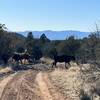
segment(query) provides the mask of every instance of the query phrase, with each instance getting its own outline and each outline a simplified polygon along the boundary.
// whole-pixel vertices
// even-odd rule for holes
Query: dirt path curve
[[[25,76],[26,75],[30,73],[27,72],[20,72],[16,74],[6,85],[4,89],[1,97],[0,100],[20,100],[18,99],[21,91],[21,86],[23,82],[23,80]],[[24,99],[23,98],[23,100],[24,100]]]
[[[15,74],[17,75],[12,76],[12,78],[8,78],[8,80],[7,84],[4,85],[4,89],[2,90],[2,94],[0,98],[0,100],[64,100],[63,95],[58,92],[51,82],[48,75],[48,72],[42,72],[29,70],[27,71],[23,71],[19,73]]]
[[[13,78],[16,74],[17,73],[13,74],[7,77],[0,82],[0,99],[1,97],[5,87],[9,81],[13,79]]]
[[[41,92],[42,98],[43,96],[43,100],[64,100],[63,96],[59,93],[57,92],[55,88],[51,83],[48,77],[48,74],[46,73],[41,72],[37,74],[36,79],[38,85]]]

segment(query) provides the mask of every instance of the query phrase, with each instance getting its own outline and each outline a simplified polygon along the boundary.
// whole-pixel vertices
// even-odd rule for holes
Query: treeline
[[[96,31],[91,33],[88,37],[82,39],[78,39],[73,36],[66,38],[66,40],[52,40],[52,41],[48,39],[45,35],[46,34],[42,34],[39,39],[34,38],[34,37],[32,33],[33,32],[29,32],[26,37],[23,36],[13,32],[7,32],[5,29],[5,25],[1,24],[0,25],[0,59],[3,59],[1,58],[5,56],[3,55],[8,55],[10,57],[15,52],[19,52],[19,53],[27,51],[31,56],[33,60],[37,60],[43,56],[53,58],[53,55],[57,54],[60,55],[64,54],[67,55],[72,55],[76,57],[79,61],[85,62],[94,61],[98,61],[99,63],[100,55],[100,33],[97,29]]]

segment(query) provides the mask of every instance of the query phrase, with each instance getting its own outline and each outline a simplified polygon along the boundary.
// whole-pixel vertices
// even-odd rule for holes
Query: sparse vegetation
[[[99,63],[100,56],[99,52],[100,42],[100,33],[97,27],[96,31],[91,33],[87,38],[79,39],[78,39],[73,36],[68,37],[66,40],[62,40],[56,41],[58,40],[52,41],[50,41],[43,33],[40,38],[41,39],[35,39],[31,32],[28,33],[27,37],[22,36],[16,33],[10,32],[8,32],[4,29],[6,28],[4,24],[0,24],[0,55],[0,59],[2,59],[2,57],[6,52],[6,55],[11,56],[15,51],[19,52],[23,52],[25,49],[32,57],[32,59],[36,59],[36,60],[42,57],[42,56],[47,57],[53,58],[53,55],[57,53],[60,55],[62,54],[74,56],[80,61],[84,63],[89,62],[94,62]],[[15,41],[17,42],[14,42]]]
[[[11,32],[7,32],[4,25],[0,24],[0,61],[2,65],[3,61],[6,65],[7,64],[8,60],[13,54],[15,52],[22,54],[21,53],[25,52],[31,55],[32,60],[34,60],[34,64],[30,65],[25,65],[16,63],[15,65],[11,64],[12,68],[8,68],[7,70],[1,70],[7,68],[1,68],[0,73],[1,77],[6,74],[7,75],[11,74],[15,71],[12,70],[15,70],[17,74],[15,77],[12,82],[13,83],[11,84],[6,85],[12,89],[8,91],[10,92],[8,93],[12,93],[12,90],[16,92],[14,88],[15,88],[13,84],[17,83],[16,88],[20,86],[26,94],[25,90],[29,90],[33,93],[33,89],[37,90],[40,95],[36,97],[41,98],[41,94],[40,89],[43,93],[43,94],[47,92],[47,96],[46,99],[48,99],[48,96],[55,98],[54,94],[57,95],[57,98],[61,98],[61,100],[67,100],[65,99],[72,100],[95,100],[96,96],[99,98],[100,94],[100,66],[99,67],[100,59],[100,32],[98,31],[92,32],[87,38],[79,39],[78,39],[73,36],[68,37],[66,40],[56,40],[50,41],[43,33],[39,39],[35,39],[31,31],[28,33],[27,37],[25,37],[16,33]],[[81,61],[81,63],[85,63],[87,64],[77,65],[73,64],[70,68],[69,65],[67,70],[64,69],[64,64],[57,64],[59,69],[55,69],[51,67],[53,62],[53,56],[58,54],[59,55],[63,55],[75,56],[77,60]],[[40,87],[42,86],[40,80],[42,81],[45,87]],[[36,75],[32,77],[33,73],[32,75],[33,71]],[[23,70],[28,70],[26,69],[30,69],[29,71],[25,71]],[[18,74],[18,73],[22,73],[22,76]],[[21,81],[17,81],[16,79],[22,80]],[[18,75],[19,78],[15,78]],[[32,81],[33,77],[35,81]],[[43,92],[44,88],[46,92]],[[22,84],[21,82],[25,85],[19,85]],[[37,94],[38,93],[34,94],[36,96]],[[37,85],[33,85],[33,83],[35,84]],[[28,74],[25,76],[23,75]],[[30,96],[29,94],[27,97]],[[5,96],[4,93],[3,96]],[[31,73],[29,72],[32,71]],[[36,92],[35,90],[34,93]]]

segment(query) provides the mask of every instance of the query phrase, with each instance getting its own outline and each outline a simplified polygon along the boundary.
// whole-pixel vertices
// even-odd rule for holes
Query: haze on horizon
[[[23,31],[30,30],[35,31],[35,30],[39,31],[44,30],[53,30],[57,31],[61,30],[72,30],[85,31],[89,31],[93,27],[95,22],[99,22],[100,18],[100,0],[0,0],[0,23],[3,23],[7,26],[9,30],[14,31]]]

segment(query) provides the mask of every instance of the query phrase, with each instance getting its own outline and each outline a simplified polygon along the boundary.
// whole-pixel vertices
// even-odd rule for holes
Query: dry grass
[[[91,70],[91,68],[88,64],[83,66],[82,65],[83,72],[80,68],[80,66],[73,66],[71,67],[67,70],[61,69],[63,70],[59,69],[55,69],[51,74],[50,72],[50,78],[52,82],[54,85],[55,86],[59,89],[57,90],[60,91],[66,98],[66,99],[68,98],[72,100],[80,100],[81,96],[82,98],[81,90],[83,90],[85,94],[87,94],[90,98],[94,98],[92,99],[95,100],[100,100],[100,98],[98,99],[97,99],[98,95],[98,93],[97,95],[95,91],[96,87],[97,81],[100,81],[100,72],[94,71],[93,70],[90,74],[89,70]],[[86,72],[84,75],[85,70]]]
[[[78,98],[80,90],[82,84],[82,80],[80,76],[80,68],[78,67],[72,67],[67,70],[61,70],[57,69],[50,74],[50,77],[53,83],[57,88],[58,86],[58,91],[60,91],[66,98],[73,99],[75,98],[76,100],[80,99]]]
[[[5,67],[7,68],[1,68],[0,70],[0,74],[4,74],[5,72],[5,74],[13,71],[12,70],[10,67]]]
[[[42,63],[51,64],[52,64],[54,60],[53,60],[49,58],[43,57],[40,59]]]
[[[35,84],[36,84],[36,86],[35,88],[33,87],[32,93],[33,95],[33,90],[37,94],[35,90],[37,90],[39,87],[42,92],[44,94],[44,89],[48,91],[49,89],[48,95],[54,96],[54,92],[56,94],[57,92],[61,94],[64,98],[64,100],[83,100],[85,99],[81,99],[86,97],[89,98],[94,98],[90,100],[100,100],[100,82],[100,71],[96,70],[95,69],[95,65],[94,68],[89,65],[91,64],[87,64],[78,66],[75,64],[71,63],[71,67],[70,67],[67,69],[64,68],[64,64],[59,64],[59,63],[57,64],[58,68],[47,71],[49,70],[51,66],[45,64],[41,64],[33,65],[34,69],[33,71],[30,69],[33,72],[31,73],[29,71],[29,78],[27,72],[28,71],[24,72],[27,74],[25,77],[24,76],[25,85],[27,81],[25,81],[26,80],[28,80],[28,82],[27,87],[32,86]],[[2,69],[1,68],[0,73],[8,73],[12,71],[12,69],[7,67],[8,68]],[[17,80],[18,79],[14,79],[15,81],[16,82],[12,81],[12,83],[16,84]],[[36,75],[31,74],[34,73],[36,72]],[[36,78],[38,81],[39,82],[35,81]],[[41,86],[41,84],[43,85],[44,83],[44,86]],[[35,99],[38,100],[42,100],[40,99]],[[41,95],[41,91],[40,94],[37,95],[40,95]],[[35,70],[36,67],[37,71]],[[32,81],[33,79],[35,80],[33,81]],[[39,84],[36,83],[40,82],[39,83]],[[14,87],[13,87],[14,89],[16,88]],[[31,90],[32,87],[30,87]],[[48,70],[43,70],[46,69]],[[26,88],[25,86],[24,88]],[[60,100],[62,100],[61,98]],[[40,73],[42,74],[39,74]],[[44,96],[46,95],[43,95]]]

